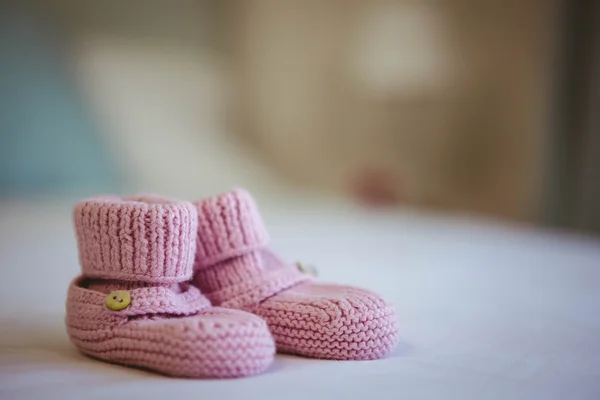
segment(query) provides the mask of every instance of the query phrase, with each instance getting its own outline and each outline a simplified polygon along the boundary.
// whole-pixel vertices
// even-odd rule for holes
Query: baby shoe
[[[265,319],[275,340],[278,351],[318,358],[345,360],[363,360],[380,358],[390,352],[397,342],[398,332],[395,312],[380,296],[363,289],[339,285],[318,283],[309,275],[301,272],[296,266],[285,262],[267,248],[269,237],[253,199],[248,193],[242,190],[236,190],[222,195],[195,203],[198,213],[197,251],[194,268],[196,273],[193,282],[215,305],[249,311]]]
[[[74,221],[82,275],[74,280],[69,287],[66,305],[66,324],[70,340],[83,353],[104,361],[149,369],[167,375],[192,378],[207,377],[225,378],[249,376],[263,372],[273,360],[275,349],[273,339],[264,321],[252,314],[237,310],[213,307],[199,289],[189,284],[192,275],[196,244],[197,212],[191,203],[173,201],[151,197],[126,198],[102,197],[81,202],[74,208]]]

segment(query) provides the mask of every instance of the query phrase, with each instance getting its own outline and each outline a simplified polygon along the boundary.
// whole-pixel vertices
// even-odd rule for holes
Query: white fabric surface
[[[473,221],[404,212],[394,214],[361,212],[344,205],[276,202],[261,206],[273,237],[273,248],[291,260],[302,260],[317,265],[324,280],[360,285],[384,294],[396,306],[401,324],[401,341],[395,352],[384,360],[364,362],[333,362],[278,355],[272,367],[262,376],[238,380],[186,380],[169,378],[139,370],[106,364],[83,356],[70,345],[63,326],[65,289],[78,270],[68,202],[26,202],[2,203],[0,213],[0,399],[190,398],[301,399],[600,399],[600,242],[590,239]]]

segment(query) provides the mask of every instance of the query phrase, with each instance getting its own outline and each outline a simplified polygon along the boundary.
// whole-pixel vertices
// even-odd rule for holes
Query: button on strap
[[[197,288],[190,285],[186,285],[186,290],[180,293],[174,291],[173,289],[165,287],[149,287],[130,290],[128,292],[131,298],[130,306],[117,313],[133,316],[137,315],[156,314],[160,313],[169,314],[190,315],[204,309],[210,307],[210,302]]]
[[[119,311],[129,306],[131,302],[131,298],[129,292],[125,291],[113,291],[106,297],[105,304],[108,309],[115,311]]]
[[[159,286],[155,287],[148,287],[119,291],[112,291],[110,295],[84,287],[84,278],[80,277],[75,279],[70,289],[70,298],[73,305],[90,305],[100,307],[105,311],[116,316],[137,316],[151,314],[189,315],[194,314],[211,306],[210,302],[197,288],[186,283],[179,285],[180,290],[175,290],[171,287]],[[129,297],[129,305],[123,306],[127,302],[125,292]],[[116,308],[112,302],[120,304]]]

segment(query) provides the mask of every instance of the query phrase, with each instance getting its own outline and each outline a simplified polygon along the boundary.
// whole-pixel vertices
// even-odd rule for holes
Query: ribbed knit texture
[[[208,250],[197,254],[193,283],[203,291],[213,304],[250,311],[264,318],[275,339],[278,351],[319,358],[350,360],[376,359],[384,356],[392,350],[398,340],[398,330],[396,316],[393,310],[380,296],[365,290],[346,286],[317,283],[310,277],[299,272],[296,266],[288,264],[267,249],[267,234],[252,197],[242,189],[234,191],[196,203],[199,219],[197,245]]]
[[[191,278],[195,246],[194,241],[197,225],[197,215],[192,205],[186,202],[173,202],[148,196],[150,202],[146,202],[144,197],[123,200],[118,198],[103,197],[81,202],[74,208],[74,218],[79,254],[79,259],[83,274],[89,277],[112,279],[160,282],[177,282]]]
[[[250,195],[241,189],[216,197],[210,198],[196,204],[198,211],[197,249],[195,263],[195,269],[213,265],[218,262],[235,256],[244,254],[248,251],[265,246],[269,242],[269,237],[255,203]]]
[[[70,339],[82,352],[106,361],[146,368],[169,375],[185,377],[239,377],[253,375],[263,371],[272,363],[275,347],[264,320],[243,311],[212,307],[208,299],[195,287],[184,281],[190,278],[195,252],[196,209],[188,203],[176,202],[147,196],[134,199],[101,198],[84,201],[75,207],[75,227],[83,275],[72,282],[68,290],[66,324]],[[115,290],[125,290],[131,297],[131,303],[123,310],[113,311],[105,305],[106,295]]]

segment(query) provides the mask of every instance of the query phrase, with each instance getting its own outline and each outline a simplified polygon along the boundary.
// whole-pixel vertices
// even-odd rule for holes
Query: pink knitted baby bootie
[[[213,303],[225,307],[250,311],[265,319],[275,339],[278,351],[319,358],[346,360],[363,360],[380,358],[387,354],[396,344],[398,333],[395,313],[380,296],[365,290],[346,286],[317,283],[309,275],[301,273],[295,265],[287,264],[267,249],[268,235],[252,198],[246,191],[237,190],[196,203],[199,218],[194,282]]]
[[[209,300],[195,287],[186,282],[191,279],[196,245],[195,238],[198,219],[196,209],[189,203],[153,198],[120,199],[107,197],[91,199],[78,204],[73,212],[80,262],[83,274],[72,282],[68,290],[66,324],[70,339],[82,352],[105,361],[145,368],[169,375],[184,377],[239,377],[257,374],[265,370],[273,360],[275,346],[264,320],[243,311],[211,307]]]

